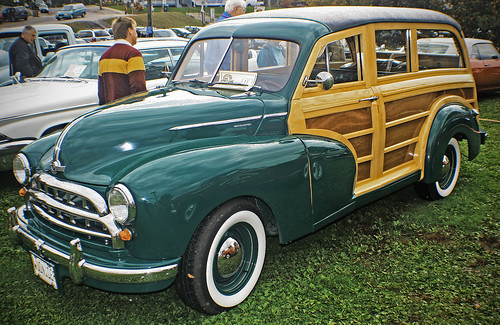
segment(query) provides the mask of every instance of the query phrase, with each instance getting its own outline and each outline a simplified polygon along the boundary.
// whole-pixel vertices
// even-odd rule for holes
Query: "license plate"
[[[33,265],[34,273],[36,275],[50,285],[56,289],[58,289],[57,284],[54,264],[46,261],[42,258],[32,252],[30,252],[31,257]]]

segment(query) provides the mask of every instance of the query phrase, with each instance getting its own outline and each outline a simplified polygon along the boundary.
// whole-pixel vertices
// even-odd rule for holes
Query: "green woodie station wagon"
[[[192,308],[212,314],[234,307],[246,299],[256,285],[266,257],[266,236],[279,236],[280,243],[288,243],[329,224],[357,208],[415,182],[418,193],[431,200],[449,196],[458,180],[461,159],[458,141],[467,140],[469,160],[477,156],[487,136],[478,126],[476,92],[460,27],[452,18],[437,12],[419,9],[368,7],[313,7],[265,11],[228,19],[203,29],[190,41],[166,87],[128,97],[77,118],[59,134],[46,137],[27,146],[14,160],[14,172],[27,198],[24,207],[10,209],[10,236],[30,252],[36,274],[57,289],[63,278],[105,290],[120,292],[149,292],[163,289],[175,282],[181,299]],[[457,51],[451,55],[434,54],[418,46],[420,39],[452,37]]]

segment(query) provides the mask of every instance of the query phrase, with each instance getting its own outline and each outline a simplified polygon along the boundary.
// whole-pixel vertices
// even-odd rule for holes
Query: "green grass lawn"
[[[277,238],[269,238],[265,267],[256,288],[249,298],[236,308],[216,316],[206,316],[185,306],[177,296],[174,288],[151,294],[117,294],[76,285],[68,281],[64,282],[64,293],[57,292],[34,275],[29,256],[24,250],[10,246],[7,234],[7,207],[20,205],[22,201],[17,194],[18,187],[8,172],[0,175],[0,324],[282,324],[346,324],[351,323],[374,324],[500,324],[500,210],[499,206],[500,184],[500,94],[480,97],[481,124],[490,136],[479,157],[470,162],[464,159],[458,184],[452,196],[446,199],[432,202],[419,199],[411,186],[358,210],[316,233],[287,245],[280,245]]]

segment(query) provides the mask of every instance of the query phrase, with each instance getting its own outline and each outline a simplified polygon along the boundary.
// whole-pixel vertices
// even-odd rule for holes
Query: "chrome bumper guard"
[[[27,222],[24,216],[24,206],[18,209],[12,208],[8,209],[9,217],[8,231],[11,242],[16,245],[22,245],[37,254],[69,269],[69,273],[72,281],[77,284],[83,283],[84,278],[90,278],[104,282],[128,284],[135,284],[157,282],[171,279],[175,277],[177,273],[178,264],[169,265],[160,267],[143,269],[123,269],[103,267],[89,263],[85,260],[80,239],[76,238],[69,242],[70,251],[69,255],[54,248],[43,241],[29,234],[27,230]]]

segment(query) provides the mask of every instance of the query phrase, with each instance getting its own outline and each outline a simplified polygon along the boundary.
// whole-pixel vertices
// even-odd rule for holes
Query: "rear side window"
[[[377,75],[382,76],[409,72],[409,68],[407,64],[408,60],[408,39],[409,31],[396,29],[394,30],[379,30],[375,31],[376,43],[377,69]]]
[[[448,31],[436,30],[425,30],[417,30],[417,47],[419,66],[419,70],[449,68],[459,68],[464,67],[463,60],[463,55],[458,42],[452,33]]]
[[[360,36],[356,35],[348,38],[336,40],[326,45],[321,54],[317,59],[313,68],[310,74],[310,81],[306,87],[313,87],[318,86],[311,80],[315,80],[318,73],[325,71],[331,73],[334,78],[334,83],[337,84],[349,82],[360,81],[362,78],[361,73]]]
[[[472,47],[470,55],[473,58],[481,60],[484,60],[499,59],[499,54],[492,44],[486,43],[482,43],[484,44],[476,44]]]

